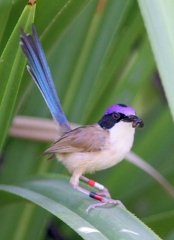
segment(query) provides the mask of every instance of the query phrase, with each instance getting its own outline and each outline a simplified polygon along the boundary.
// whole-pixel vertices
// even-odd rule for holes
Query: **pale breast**
[[[130,150],[133,144],[135,131],[135,128],[132,127],[132,123],[119,122],[118,124],[113,127],[110,131],[110,150],[115,153],[118,157],[119,158],[124,158],[125,156]]]
[[[109,131],[109,138],[103,150],[94,152],[86,152],[66,153],[62,154],[58,153],[56,154],[60,161],[65,165],[67,169],[71,172],[78,168],[83,169],[83,173],[96,171],[108,168],[116,164],[124,158],[125,156],[130,150],[132,146],[133,142],[135,129],[133,128],[132,127],[130,123],[125,123],[121,122],[118,124]]]

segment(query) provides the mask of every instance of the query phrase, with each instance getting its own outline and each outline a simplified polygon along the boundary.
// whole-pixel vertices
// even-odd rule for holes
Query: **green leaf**
[[[2,41],[2,37],[4,33],[4,28],[5,30],[6,25],[10,12],[12,5],[12,0],[9,0],[5,1],[0,1],[0,20],[1,24],[0,33],[0,45]]]
[[[0,124],[1,128],[0,135],[0,150],[2,147],[10,124],[14,113],[14,109],[17,96],[22,78],[23,73],[25,65],[25,61],[21,50],[19,44],[19,35],[20,31],[19,30],[21,27],[26,30],[30,28],[31,24],[34,20],[35,6],[27,5],[24,10],[15,27],[6,45],[1,57],[0,62],[0,74],[1,78],[0,97]]]
[[[43,28],[43,33],[41,37],[42,41],[42,43],[46,52],[51,49],[55,45],[57,40],[61,37],[72,23],[74,20],[81,12],[91,1],[92,0],[74,0],[68,1],[70,0],[65,0],[57,2],[49,3],[49,5],[47,0],[43,0],[42,4],[38,4],[38,17],[36,20],[36,26],[39,26],[42,30]],[[50,11],[46,13],[46,17],[42,18],[42,13],[47,7],[50,8]],[[52,46],[51,48],[49,42],[51,41],[52,42]],[[47,25],[46,29],[42,26]],[[49,14],[51,10],[52,14]]]
[[[174,82],[173,78],[174,74],[174,40],[173,42],[174,37],[174,33],[173,29],[174,23],[174,16],[173,12],[174,6],[174,0],[169,0],[165,1],[161,0],[156,1],[144,0],[145,1],[138,0],[140,8],[147,30],[152,48],[156,61],[159,72],[161,76],[162,81],[173,118],[174,120],[174,98],[173,96]]]
[[[129,212],[125,209],[119,206],[102,208],[97,208],[90,211],[88,215],[86,214],[85,209],[95,200],[91,200],[86,196],[73,189],[68,182],[68,177],[49,175],[48,176],[36,177],[18,185],[0,185],[0,203],[2,206],[10,203],[14,203],[19,201],[19,197],[26,199],[36,204],[50,212],[64,221],[80,235],[85,239],[129,239],[139,239],[141,235],[145,239],[161,239],[156,235],[141,222]]]

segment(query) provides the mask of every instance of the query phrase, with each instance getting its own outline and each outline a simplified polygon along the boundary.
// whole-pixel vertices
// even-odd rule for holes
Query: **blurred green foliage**
[[[0,30],[0,50],[2,54],[0,65],[1,78],[0,83],[0,117],[1,145],[3,145],[1,152],[1,161],[0,184],[17,184],[35,174],[44,174],[48,172],[53,172],[70,175],[57,161],[48,162],[43,158],[37,158],[46,148],[49,144],[10,137],[7,131],[13,118],[17,114],[28,116],[35,116],[52,118],[42,97],[24,67],[25,59],[19,50],[19,26],[30,31],[31,22],[34,22],[44,48],[57,90],[67,117],[70,121],[82,124],[87,124],[95,122],[99,119],[106,107],[114,103],[119,102],[132,105],[145,123],[144,129],[137,131],[133,151],[144,159],[163,175],[170,183],[174,185],[174,166],[173,162],[174,150],[173,146],[174,140],[174,132],[172,119],[165,95],[156,66],[139,8],[137,2],[132,0],[112,0],[108,1],[72,0],[53,1],[38,0],[37,5],[24,7],[27,2],[23,0],[0,0],[0,20],[2,28]],[[114,199],[120,199],[130,211],[143,220],[162,238],[168,240],[173,239],[174,234],[173,217],[173,198],[154,180],[138,168],[126,161],[122,161],[115,167],[95,173],[92,177],[106,186],[110,191]],[[44,210],[28,203],[19,202],[15,204],[2,205],[0,209],[0,239],[26,240],[35,239],[51,239],[47,234],[47,230],[50,223],[54,225],[57,232],[64,239],[82,239],[75,232],[61,221]],[[9,51],[8,55],[9,59],[3,59],[5,49]],[[18,55],[12,54],[13,50],[18,51]]]

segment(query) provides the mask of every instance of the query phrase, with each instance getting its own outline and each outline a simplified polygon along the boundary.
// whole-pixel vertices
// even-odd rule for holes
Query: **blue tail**
[[[47,63],[46,58],[44,53],[40,42],[35,28],[33,23],[32,28],[32,36],[21,31],[21,40],[20,44],[23,51],[31,67],[27,66],[28,70],[33,79],[38,87],[48,106],[53,117],[58,123],[60,125],[62,132],[66,132],[70,130],[70,126],[68,121],[62,109],[60,101],[57,95],[54,83],[52,79],[51,73]]]

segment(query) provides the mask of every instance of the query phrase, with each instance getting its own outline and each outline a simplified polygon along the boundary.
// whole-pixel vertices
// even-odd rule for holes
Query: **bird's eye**
[[[119,119],[120,118],[120,114],[118,112],[114,112],[113,115],[114,120],[115,119]]]

